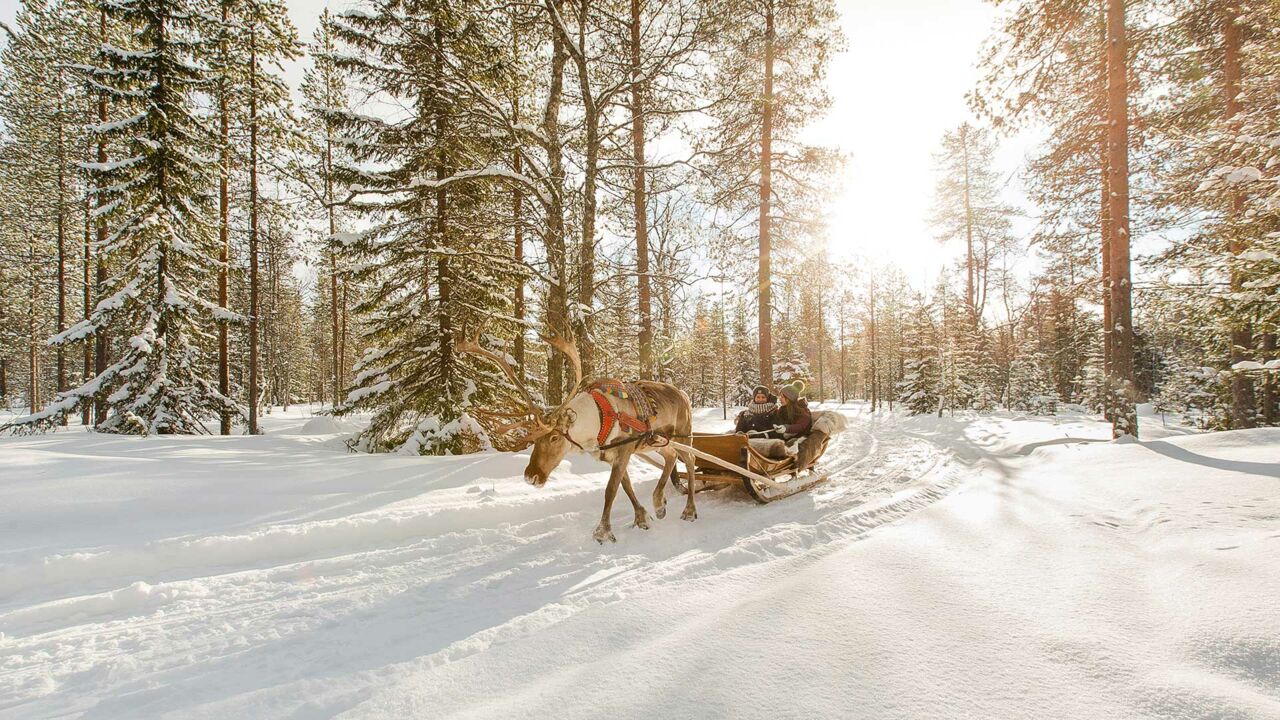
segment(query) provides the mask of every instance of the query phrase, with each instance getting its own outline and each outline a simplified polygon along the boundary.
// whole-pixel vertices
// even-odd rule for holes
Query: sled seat
[[[752,449],[767,458],[777,460],[783,459],[791,454],[788,449],[787,444],[782,439],[762,438],[750,438],[748,442]]]
[[[724,461],[762,475],[773,477],[791,472],[794,465],[794,457],[787,453],[785,443],[778,441],[765,440],[764,449],[772,453],[777,451],[776,446],[781,446],[781,457],[772,457],[756,445],[757,441],[740,434],[694,433],[691,445],[698,450],[711,454]],[[737,484],[744,476],[702,461],[697,467],[697,477],[710,485]]]

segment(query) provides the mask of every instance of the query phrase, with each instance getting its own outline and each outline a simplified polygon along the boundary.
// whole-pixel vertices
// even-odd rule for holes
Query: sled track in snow
[[[678,519],[681,496],[670,494],[667,518],[644,531],[631,527],[627,503],[613,516],[619,543],[600,547],[589,536],[599,512],[601,487],[576,488],[510,503],[502,494],[490,502],[429,512],[388,512],[266,527],[245,535],[188,537],[47,559],[48,565],[0,576],[0,586],[34,600],[0,615],[7,651],[0,655],[0,715],[95,667],[105,695],[131,696],[141,709],[179,702],[191,660],[229,664],[222,677],[252,685],[262,662],[293,668],[299,677],[362,666],[367,655],[398,646],[421,667],[448,663],[539,632],[590,608],[741,568],[779,562],[805,565],[943,498],[961,477],[936,446],[902,433],[893,420],[854,415],[847,432],[829,447],[822,470],[831,477],[812,491],[761,507],[734,490],[699,495],[700,520],[687,524]],[[317,632],[326,639],[305,658],[289,654],[287,639]],[[235,659],[247,649],[280,644],[240,670]],[[657,472],[637,473],[638,490],[646,502]],[[66,598],[59,590],[78,582],[81,594]],[[138,572],[153,586],[134,584]]]

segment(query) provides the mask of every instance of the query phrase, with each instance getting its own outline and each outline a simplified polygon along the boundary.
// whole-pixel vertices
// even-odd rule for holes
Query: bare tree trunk
[[[250,302],[248,323],[249,327],[249,403],[248,434],[253,435],[259,434],[259,307],[259,258],[257,148],[257,99],[258,75],[256,45],[256,29],[251,25],[249,34],[250,44],[250,75],[249,108],[250,147],[249,164],[249,218]]]
[[[219,167],[219,244],[218,299],[219,306],[225,310],[229,305],[229,271],[230,249],[229,214],[229,177],[230,171],[228,90],[225,77],[219,79],[218,103],[220,148]],[[220,393],[227,398],[231,397],[229,342],[229,323],[224,320],[218,323],[218,372]],[[232,427],[232,419],[229,409],[224,407],[220,413],[220,435],[230,435]],[[221,4],[221,19],[225,26],[229,21],[229,0],[222,0]],[[229,55],[225,36],[220,42],[220,51],[224,59]]]
[[[40,387],[40,349],[39,324],[37,312],[40,305],[38,292],[39,280],[37,273],[38,264],[36,254],[34,236],[28,232],[28,273],[29,285],[28,328],[28,360],[29,378],[28,399],[29,411],[33,414],[39,411],[42,406]]]
[[[1224,46],[1224,83],[1225,119],[1236,129],[1239,123],[1233,120],[1241,110],[1239,95],[1242,77],[1241,55],[1242,33],[1238,15],[1239,9],[1233,2],[1223,4]],[[1232,401],[1232,428],[1250,428],[1255,426],[1254,388],[1252,379],[1246,372],[1233,372],[1231,379]],[[1241,313],[1231,318],[1231,341],[1230,360],[1233,364],[1252,359],[1254,342],[1251,319],[1245,314]],[[1240,235],[1236,222],[1243,212],[1245,198],[1238,192],[1233,192],[1228,218],[1229,248],[1232,255],[1237,257],[1247,249],[1247,242]],[[1230,285],[1233,295],[1243,291],[1244,278],[1233,263],[1230,273]]]
[[[870,390],[871,408],[873,412],[877,410],[879,404],[877,366],[877,342],[876,309],[876,288],[874,276],[870,280],[869,292],[870,338]]]
[[[349,330],[348,329],[349,283],[344,280],[341,286],[341,298],[340,321],[339,344],[339,369],[340,375],[343,379],[342,385],[345,386],[345,369],[347,366],[347,346]]]
[[[641,379],[652,379],[653,339],[647,217],[645,116],[641,62],[641,0],[631,0],[630,45],[632,145],[634,164],[633,193],[638,294],[639,334],[639,372]]]
[[[1114,345],[1111,388],[1114,401],[1113,436],[1138,435],[1131,298],[1128,139],[1129,128],[1127,71],[1128,67],[1125,19],[1125,0],[1108,0],[1108,108],[1110,189],[1112,230],[1110,254],[1111,276],[1112,333]]]
[[[578,24],[578,41],[575,50],[571,52],[576,62],[586,131],[583,182],[582,232],[578,263],[579,279],[578,302],[584,315],[578,329],[578,346],[584,377],[594,376],[594,349],[591,329],[593,325],[592,312],[595,287],[595,235],[596,229],[598,168],[601,143],[599,129],[601,114],[591,87],[589,70],[586,56],[585,29],[592,0],[580,0]]]
[[[549,171],[556,189],[551,195],[545,244],[552,277],[549,289],[545,323],[552,333],[564,333],[568,331],[567,303],[568,299],[563,192],[564,173],[560,127],[560,110],[564,69],[567,59],[564,43],[559,33],[553,33],[553,48],[548,97],[543,120],[543,129],[548,141]],[[547,361],[547,400],[558,404],[564,393],[564,362],[552,354]],[[558,13],[557,0],[548,0]]]
[[[970,134],[967,122],[960,127],[961,139],[964,183],[963,199],[965,215],[966,249],[966,302],[970,321],[975,327],[977,323],[977,312],[974,277],[974,261],[973,218],[971,202],[969,151]]]
[[[1275,425],[1277,421],[1277,413],[1279,409],[1277,405],[1276,372],[1269,372],[1264,375],[1262,398],[1263,402],[1262,413],[1264,423],[1269,426]],[[1267,332],[1262,335],[1261,344],[1264,361],[1274,360],[1277,356],[1276,351],[1277,345],[1275,332]]]
[[[553,53],[553,83],[556,79],[554,52],[567,53],[575,66],[581,99],[585,132],[583,175],[583,200],[581,234],[578,252],[578,272],[577,303],[580,309],[573,314],[583,313],[579,321],[573,324],[584,377],[594,376],[594,352],[591,328],[593,324],[592,312],[595,288],[595,245],[598,171],[601,141],[600,136],[601,111],[591,85],[590,69],[586,51],[586,25],[592,1],[580,0],[577,6],[578,28],[576,42],[571,38],[561,10],[563,6],[562,0],[544,0],[557,41]],[[555,107],[558,115],[558,97]]]
[[[525,277],[517,275],[514,280],[513,314],[517,321],[513,356],[521,377],[525,376],[526,369],[525,326]],[[517,266],[522,266],[524,262],[523,192],[517,184],[512,190],[513,260]],[[514,122],[520,123],[520,89],[518,88],[512,93],[512,117]],[[512,15],[512,56],[520,56],[519,39],[515,16]],[[518,174],[523,172],[523,156],[518,148],[512,152],[513,169]]]
[[[333,405],[337,407],[344,383],[342,349],[340,339],[339,298],[339,275],[337,253],[331,246],[329,253],[330,266],[329,271],[331,305],[330,310],[331,349],[332,359],[331,377]],[[324,188],[330,240],[331,244],[337,231],[332,181],[332,143],[326,119],[326,134],[324,160]]]
[[[825,350],[825,330],[823,308],[823,294],[820,286],[817,292],[817,312],[818,316],[817,339],[817,349],[818,371],[819,403],[826,399],[825,385],[824,358]]]
[[[106,244],[107,232],[105,220],[99,219],[96,230],[96,239],[99,250],[96,259],[96,280],[97,294],[99,298],[105,297],[108,279],[107,267],[99,249]],[[108,328],[104,326],[96,329],[94,335],[94,358],[96,375],[101,376],[107,369],[109,345],[110,341]],[[95,415],[94,424],[98,425],[105,421],[108,411],[105,392],[99,392],[95,398]],[[107,98],[105,93],[100,93],[98,103],[98,121],[104,125],[107,121]],[[106,23],[107,19],[105,10],[99,12],[99,39],[104,45],[107,41]],[[104,165],[107,161],[105,141],[100,139],[97,145],[97,162]],[[102,208],[103,200],[99,194],[97,207]]]
[[[451,280],[447,253],[441,253],[437,260],[437,280],[439,291],[439,309],[442,362],[442,381],[446,389],[453,384],[453,352],[454,342],[452,332]],[[436,190],[436,233],[439,242],[444,243],[447,226],[448,195],[446,185],[440,184]],[[434,32],[435,68],[436,74],[442,74],[445,61],[442,32],[437,21]],[[438,145],[435,172],[437,181],[442,181],[451,174],[444,144]],[[435,133],[437,138],[446,137],[447,117],[441,104],[435,106]]]
[[[758,317],[760,382],[767,385],[772,384],[771,291],[771,195],[773,108],[773,69],[776,37],[775,33],[773,0],[767,0],[764,58],[763,118],[760,159],[759,257],[758,278]]]
[[[84,199],[83,263],[82,270],[82,295],[84,319],[88,320],[92,312],[92,239],[90,194],[86,191]],[[87,382],[93,374],[93,345],[85,341],[83,351],[83,373],[82,382]],[[83,426],[89,427],[92,420],[90,403],[86,402],[81,404],[81,420]]]
[[[1106,108],[1109,77],[1108,72],[1108,52],[1104,50],[1100,55],[1099,93],[1103,108],[1099,118],[1101,129],[1099,142],[1100,147],[1100,223],[1102,304],[1103,310],[1103,340],[1104,416],[1109,423],[1114,420],[1113,406],[1109,399],[1112,392],[1110,385],[1113,374],[1113,364],[1114,348],[1111,258],[1112,231],[1110,185],[1110,142]],[[1099,18],[1100,31],[1104,49],[1107,45],[1107,0],[1103,0]]]
[[[525,279],[523,275],[516,275],[514,282],[514,301],[513,314],[517,321],[516,332],[514,340],[514,357],[520,376],[524,377],[526,360],[525,337]],[[513,253],[513,260],[518,267],[524,264],[523,192],[517,185],[512,191]],[[512,115],[515,122],[520,121],[520,99],[518,89],[512,96]],[[512,152],[513,169],[518,174],[523,172],[522,155],[518,149]],[[516,44],[513,18],[513,53],[519,53]]]
[[[64,119],[62,69],[58,70],[58,115],[57,119],[58,151],[57,243],[57,307],[56,330],[59,334],[66,329],[66,206],[65,202],[66,176],[65,128]],[[56,348],[56,388],[59,393],[65,392],[67,388],[65,345],[59,344]],[[66,415],[61,413],[60,424],[66,426],[68,422]]]
[[[840,304],[839,320],[840,334],[840,394],[841,404],[847,403],[847,399],[846,382],[847,384],[845,321],[845,303],[842,297]]]

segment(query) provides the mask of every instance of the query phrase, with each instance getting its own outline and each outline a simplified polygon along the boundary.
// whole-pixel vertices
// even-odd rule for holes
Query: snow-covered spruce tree
[[[49,427],[100,392],[107,391],[108,415],[99,430],[141,434],[162,432],[185,433],[205,432],[205,422],[224,409],[240,410],[217,389],[210,363],[198,352],[214,322],[215,307],[197,292],[216,269],[215,248],[211,231],[212,135],[194,112],[194,94],[208,83],[202,61],[209,49],[198,31],[201,20],[198,8],[186,0],[109,0],[100,6],[112,20],[131,28],[134,47],[103,46],[91,77],[110,95],[118,119],[90,128],[114,140],[128,154],[113,162],[87,165],[101,192],[99,214],[113,230],[97,251],[117,268],[107,294],[99,300],[91,316],[50,339],[53,345],[85,339],[113,322],[129,334],[120,356],[89,382],[62,394],[43,411],[14,421],[15,428]]]
[[[940,383],[938,346],[939,338],[931,307],[921,295],[917,294],[911,303],[904,329],[904,344],[902,350],[904,357],[904,375],[897,387],[900,401],[911,415],[917,415],[940,411],[938,388]]]
[[[1014,359],[1011,366],[1008,399],[1009,409],[1044,415],[1052,414],[1057,410],[1058,397],[1050,377],[1049,360],[1043,353],[1037,350],[1023,353]]]
[[[731,342],[730,346],[731,360],[731,392],[730,401],[736,405],[744,405],[748,403],[754,386],[761,383],[758,374],[756,342],[750,331],[748,313],[750,306],[748,299],[740,298],[738,302],[734,303],[730,325]]]
[[[0,264],[7,264],[14,275],[6,281],[12,298],[6,305],[9,322],[20,322],[23,331],[9,336],[23,339],[21,348],[0,346],[0,355],[7,366],[10,352],[24,360],[28,406],[38,409],[46,399],[82,380],[80,359],[65,346],[45,349],[47,335],[60,332],[79,314],[75,282],[79,276],[84,216],[84,183],[78,167],[85,144],[87,97],[84,75],[76,70],[88,60],[94,44],[88,34],[91,8],[78,0],[34,1],[22,3],[12,26],[0,31],[5,44],[0,56],[0,141],[13,144],[3,161],[8,220],[0,221],[11,236]]]
[[[510,209],[508,196],[493,179],[511,176],[492,162],[503,150],[494,129],[476,108],[490,101],[471,94],[478,83],[493,83],[492,94],[500,97],[501,71],[491,63],[505,51],[490,43],[503,36],[502,16],[468,4],[411,0],[349,11],[334,18],[334,36],[352,52],[335,52],[331,58],[371,95],[380,93],[408,111],[398,116],[378,117],[335,108],[328,112],[341,133],[340,141],[354,163],[334,169],[338,180],[350,187],[350,209],[362,216],[368,228],[345,238],[356,265],[351,278],[366,290],[355,310],[365,318],[369,348],[356,364],[353,384],[337,413],[370,412],[371,424],[355,441],[359,449],[434,454],[463,452],[488,447],[491,441],[473,415],[476,410],[507,409],[515,390],[496,368],[484,360],[457,352],[456,342],[490,330],[478,342],[495,352],[508,353],[497,337],[511,337],[509,277],[515,272],[502,231]]]
[[[1196,364],[1224,368],[1231,386],[1230,426],[1239,428],[1278,422],[1275,381],[1261,368],[1275,355],[1277,306],[1274,278],[1280,265],[1273,250],[1280,221],[1276,214],[1274,170],[1280,133],[1277,69],[1280,65],[1280,34],[1275,27],[1280,15],[1273,3],[1244,4],[1222,0],[1184,0],[1174,4],[1181,20],[1164,33],[1178,62],[1171,65],[1169,110],[1157,116],[1155,126],[1171,139],[1169,170],[1161,176],[1160,204],[1174,223],[1194,218],[1195,233],[1157,258],[1169,274],[1192,269],[1209,281],[1198,286],[1186,282],[1181,297],[1211,313],[1227,343],[1202,335],[1204,357]]]
[[[772,382],[779,386],[798,382],[807,390],[814,385],[814,374],[804,350],[800,336],[802,329],[798,324],[784,320],[777,328],[775,338]]]

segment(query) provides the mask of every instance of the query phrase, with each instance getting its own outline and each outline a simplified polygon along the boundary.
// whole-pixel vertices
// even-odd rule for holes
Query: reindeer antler
[[[557,332],[552,335],[540,335],[544,341],[563,354],[569,362],[573,370],[575,378],[571,388],[576,390],[581,385],[583,378],[581,358],[575,342],[571,338],[567,338],[562,334]]]
[[[578,349],[573,339],[557,331],[550,335],[540,334],[541,339],[564,355],[571,366],[574,376],[573,384],[568,388],[560,405],[548,415],[553,417],[558,415],[576,395],[578,390],[582,386],[583,378],[582,364]]]
[[[466,338],[456,341],[455,348],[458,352],[472,354],[486,359],[493,363],[505,374],[520,393],[528,411],[520,414],[510,413],[501,413],[500,416],[513,417],[519,417],[532,416],[533,420],[540,425],[543,423],[543,410],[533,399],[525,387],[523,379],[504,357],[482,347],[479,342],[480,334],[479,330],[473,338]],[[496,416],[500,414],[484,411],[475,411],[481,414]]]

